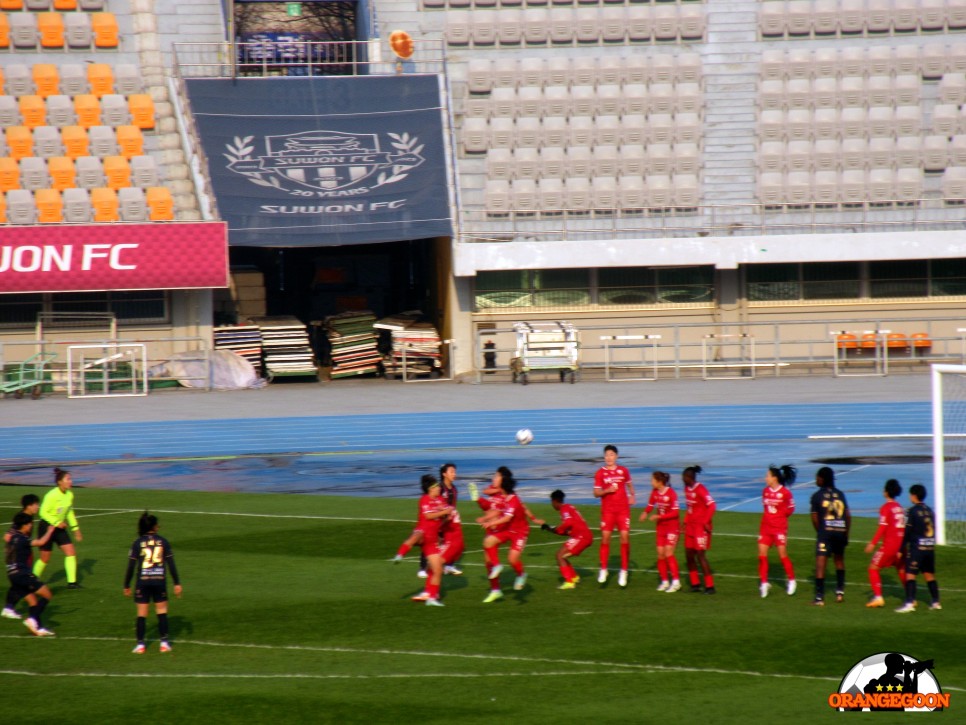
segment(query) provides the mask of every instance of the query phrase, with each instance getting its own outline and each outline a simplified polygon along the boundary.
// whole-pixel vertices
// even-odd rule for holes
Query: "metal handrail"
[[[694,207],[644,207],[636,209],[606,208],[517,209],[501,211],[471,209],[462,211],[463,234],[458,241],[466,243],[487,243],[517,241],[561,241],[592,238],[596,236],[621,237],[666,236],[746,236],[769,234],[859,233],[869,231],[935,231],[964,229],[966,208],[960,199],[921,199],[870,203],[840,210],[809,209],[753,203],[701,205]]]

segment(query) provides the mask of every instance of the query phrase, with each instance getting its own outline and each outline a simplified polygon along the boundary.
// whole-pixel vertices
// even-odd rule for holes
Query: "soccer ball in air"
[[[523,445],[527,445],[532,442],[534,437],[532,431],[528,429],[520,429],[516,434],[516,439],[519,444]]]

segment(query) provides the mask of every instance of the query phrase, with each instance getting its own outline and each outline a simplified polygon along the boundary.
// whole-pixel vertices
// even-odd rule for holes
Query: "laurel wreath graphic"
[[[425,144],[418,144],[418,137],[411,137],[408,132],[402,134],[388,133],[387,135],[392,139],[391,146],[398,151],[397,157],[409,154],[418,156],[424,148]],[[392,176],[383,171],[378,174],[372,188],[397,182],[407,178],[408,174],[403,172],[413,168],[418,164],[394,164],[392,170]]]
[[[232,164],[253,159],[252,154],[255,148],[251,144],[255,136],[247,136],[243,138],[236,136],[233,140],[233,144],[226,144],[226,148],[229,153],[222,154]],[[266,172],[240,172],[254,183],[260,185],[284,190],[283,186],[273,174]]]

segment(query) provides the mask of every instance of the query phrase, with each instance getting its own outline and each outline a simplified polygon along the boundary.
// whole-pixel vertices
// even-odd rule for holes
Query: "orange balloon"
[[[413,56],[414,52],[414,43],[412,38],[407,31],[397,30],[391,33],[389,39],[390,46],[396,55],[403,60],[407,60]]]

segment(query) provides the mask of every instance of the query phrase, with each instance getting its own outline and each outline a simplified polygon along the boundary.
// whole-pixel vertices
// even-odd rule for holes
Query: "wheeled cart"
[[[578,331],[571,323],[563,321],[546,323],[538,323],[516,322],[513,326],[517,336],[516,356],[510,361],[513,382],[519,382],[525,386],[528,382],[530,373],[534,371],[549,372],[557,371],[561,382],[574,383],[579,366],[579,350]]]

